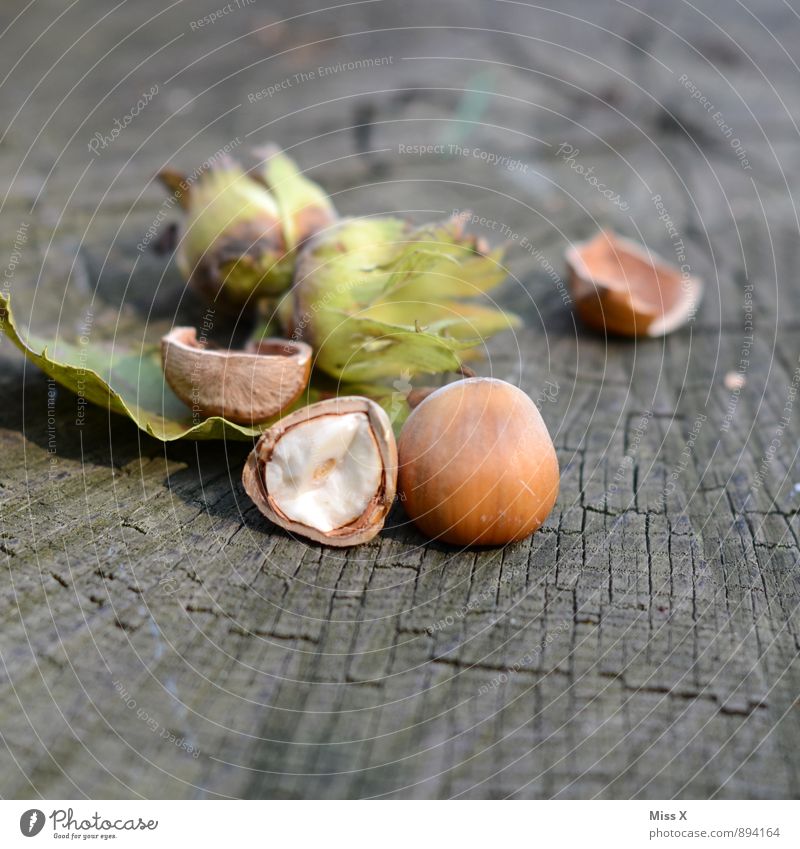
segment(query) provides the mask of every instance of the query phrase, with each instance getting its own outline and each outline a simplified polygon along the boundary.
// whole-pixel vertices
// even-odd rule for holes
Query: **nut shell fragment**
[[[397,474],[397,450],[390,420],[382,408],[369,399],[355,396],[329,399],[298,410],[284,417],[262,434],[248,458],[242,477],[245,490],[263,515],[285,530],[321,543],[338,547],[354,546],[372,539],[382,528],[395,497]],[[337,510],[326,509],[315,525],[289,516],[311,515],[308,506],[297,508],[296,491],[289,499],[284,492],[278,495],[269,488],[280,480],[296,488],[300,478],[312,482],[324,479],[338,463],[372,463],[373,457],[380,467],[373,481],[371,470],[358,477],[360,491],[349,493],[340,487],[336,491],[344,501]],[[311,443],[315,432],[330,431],[332,419],[342,419],[342,432],[359,433],[360,447],[358,451],[333,450],[331,458],[316,456]],[[309,465],[300,472],[279,455],[283,437],[293,438],[308,433],[309,445],[307,453]],[[337,527],[329,527],[330,516],[348,517],[354,511],[361,511],[356,517]],[[298,446],[292,446],[295,462],[302,456]],[[365,447],[363,421],[372,447]],[[364,497],[364,486],[370,486],[370,492]]]
[[[162,338],[162,363],[167,381],[177,396],[195,412],[205,416],[221,416],[233,422],[249,425],[263,422],[277,415],[297,399],[308,384],[313,350],[304,343],[280,339],[266,339],[251,350],[237,351],[215,349],[198,341],[196,330],[191,327],[178,327]]]
[[[577,312],[586,324],[597,330],[625,336],[662,336],[686,324],[694,314],[702,294],[702,282],[674,265],[634,242],[607,231],[602,231],[591,240],[573,246],[565,253],[570,274],[569,281]]]

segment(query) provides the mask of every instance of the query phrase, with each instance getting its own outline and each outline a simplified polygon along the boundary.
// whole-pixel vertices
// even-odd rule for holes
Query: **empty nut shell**
[[[585,323],[596,330],[627,336],[662,336],[687,323],[695,311],[702,295],[702,281],[686,272],[687,266],[676,267],[636,243],[607,231],[603,231],[591,240],[571,247],[565,254],[570,273],[570,285],[578,314]]]
[[[251,350],[239,351],[216,349],[198,341],[195,328],[178,326],[162,339],[162,363],[167,381],[177,396],[194,411],[206,416],[221,416],[233,422],[248,425],[259,424],[277,415],[297,399],[308,384],[313,350],[304,343],[280,339],[266,339]]]
[[[369,399],[361,397],[342,397],[322,401],[291,413],[264,432],[249,456],[243,472],[243,486],[262,514],[274,523],[291,532],[324,544],[340,547],[357,545],[373,538],[381,529],[395,497],[397,474],[397,450],[390,420],[382,408]]]

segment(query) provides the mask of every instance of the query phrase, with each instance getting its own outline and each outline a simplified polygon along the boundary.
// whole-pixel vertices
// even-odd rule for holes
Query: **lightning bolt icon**
[[[31,814],[29,824],[29,833],[32,831],[38,819],[38,812],[34,811]]]

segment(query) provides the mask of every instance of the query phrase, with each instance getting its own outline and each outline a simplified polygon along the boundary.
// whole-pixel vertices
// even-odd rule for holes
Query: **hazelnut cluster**
[[[187,212],[186,230],[178,256],[189,283],[212,300],[235,310],[273,314],[245,351],[219,350],[199,342],[193,328],[177,327],[162,341],[162,362],[168,385],[195,412],[263,429],[242,473],[246,492],[267,519],[295,534],[333,546],[350,546],[370,540],[382,529],[397,492],[411,521],[428,537],[459,546],[505,544],[535,533],[553,508],[559,489],[559,469],[553,442],[534,402],[518,388],[501,380],[472,377],[463,364],[488,335],[519,324],[519,318],[474,301],[504,280],[502,254],[465,232],[465,215],[422,228],[395,217],[339,219],[328,197],[278,150],[262,152],[262,167],[250,172],[228,159],[192,184],[171,170],[159,175]],[[566,256],[576,310],[587,325],[602,332],[630,336],[661,336],[690,319],[701,296],[701,282],[628,240],[603,231],[590,241],[571,247]],[[399,377],[459,372],[466,377],[436,390],[408,385],[406,416],[397,441],[382,402]],[[297,407],[305,392],[309,400],[315,374],[329,387],[315,396],[327,399]],[[273,329],[288,338],[271,338]]]
[[[247,493],[265,516],[285,529],[308,538],[336,546],[354,545],[372,539],[382,528],[397,491],[409,517],[428,537],[460,546],[499,545],[524,538],[539,528],[555,504],[559,486],[559,471],[554,445],[536,406],[523,391],[504,381],[487,378],[466,378],[436,390],[414,409],[402,429],[397,446],[388,416],[378,404],[366,398],[346,397],[319,402],[290,414],[264,432],[249,457],[242,478]]]

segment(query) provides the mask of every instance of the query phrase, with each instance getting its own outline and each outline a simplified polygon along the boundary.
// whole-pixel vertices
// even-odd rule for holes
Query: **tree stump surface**
[[[516,382],[536,399],[558,450],[563,478],[557,507],[536,536],[505,548],[462,552],[424,540],[395,508],[385,533],[364,547],[341,551],[304,543],[267,524],[246,497],[239,481],[248,443],[158,443],[122,418],[95,407],[76,425],[76,396],[50,382],[4,340],[0,346],[0,550],[6,573],[0,605],[0,792],[7,797],[419,797],[616,798],[797,797],[799,776],[800,476],[797,466],[800,303],[798,216],[800,12],[790,2],[480,2],[388,0],[321,9],[305,0],[240,1],[221,14],[217,0],[167,5],[150,0],[115,5],[8,0],[0,7],[4,277],[19,322],[52,339],[125,340],[145,324],[151,341],[175,323],[196,323],[203,309],[165,256],[137,248],[166,202],[152,176],[168,162],[190,170],[227,145],[234,155],[274,140],[330,191],[343,214],[402,212],[424,222],[469,208],[487,220],[472,228],[495,244],[508,239],[510,276],[496,297],[526,318],[523,330],[493,339],[479,371]],[[565,287],[564,249],[602,227],[611,227],[690,269],[705,281],[705,297],[692,323],[665,339],[626,341],[591,333],[577,323]],[[137,100],[157,85],[157,93],[137,111]]]

